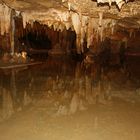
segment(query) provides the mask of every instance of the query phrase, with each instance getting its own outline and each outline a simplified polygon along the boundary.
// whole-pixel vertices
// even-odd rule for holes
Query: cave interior
[[[0,140],[7,140],[75,140],[139,140],[140,136],[140,79],[140,0],[37,0],[0,0]]]

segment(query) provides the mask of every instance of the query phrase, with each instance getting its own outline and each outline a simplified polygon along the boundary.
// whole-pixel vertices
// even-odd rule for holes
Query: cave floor
[[[0,87],[1,91],[0,98],[0,118],[2,118],[0,124],[0,139],[3,140],[65,140],[118,140],[139,140],[140,136],[140,87],[138,71],[140,70],[135,60],[135,64],[129,63],[129,70],[131,70],[131,74],[122,69],[111,68],[104,73],[101,73],[101,67],[97,65],[92,66],[88,65],[84,66],[79,63],[68,62],[64,60],[49,60],[49,58],[45,64],[34,66],[21,70],[11,70],[13,71],[0,72]],[[134,73],[132,70],[134,67]]]

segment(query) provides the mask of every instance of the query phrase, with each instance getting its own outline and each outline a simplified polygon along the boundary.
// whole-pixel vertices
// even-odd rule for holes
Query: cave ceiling
[[[114,34],[114,30],[117,26],[124,29],[129,31],[131,37],[133,30],[139,30],[140,24],[140,1],[138,0],[131,1],[117,0],[99,0],[95,1],[89,0],[37,0],[39,1],[33,0],[0,0],[1,4],[0,3],[1,9],[0,7],[1,20],[0,18],[1,24],[1,34],[9,31],[11,16],[11,11],[15,11],[15,16],[20,16],[23,20],[23,27],[25,28],[27,24],[32,25],[36,21],[43,25],[46,25],[51,28],[58,31],[63,31],[64,29],[68,30],[70,29],[76,32],[76,43],[80,52],[83,51],[81,47],[86,37],[87,43],[87,48],[92,44],[93,36],[97,35],[96,36],[96,40],[102,41],[106,36],[110,36]]]
[[[36,20],[40,21],[44,23],[49,20],[59,21],[59,20],[63,22],[62,20],[67,21],[69,15],[68,11],[75,12],[73,13],[77,13],[80,15],[87,16],[91,18],[99,18],[100,14],[98,13],[103,13],[103,18],[106,19],[108,18],[117,20],[120,26],[122,26],[130,28],[139,28],[140,18],[140,1],[138,0],[130,0],[132,1],[125,0],[127,1],[121,0],[92,0],[45,0],[1,0],[1,3],[5,3],[9,7],[21,12],[24,13],[28,14],[30,17],[29,21],[30,20]],[[64,16],[65,13],[65,17]]]

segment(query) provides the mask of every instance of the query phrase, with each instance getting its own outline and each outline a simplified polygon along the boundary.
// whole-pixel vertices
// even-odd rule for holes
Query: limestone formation
[[[32,26],[35,21],[36,21],[43,25],[46,25],[51,28],[53,27],[54,31],[61,31],[70,29],[76,32],[76,37],[77,52],[81,54],[84,50],[83,47],[84,39],[87,43],[87,49],[92,44],[94,35],[97,41],[103,41],[105,37],[113,34],[115,30],[115,25],[118,24],[123,28],[127,28],[131,22],[131,28],[139,28],[140,21],[139,17],[140,7],[140,2],[136,0],[137,1],[130,2],[127,0],[96,0],[98,1],[84,0],[47,0],[39,1],[31,0],[33,1],[24,0],[18,1],[4,0],[0,2],[0,16],[1,14],[0,23],[0,27],[1,35],[14,31],[9,28],[13,28],[11,20],[17,17],[22,16],[23,24],[23,28],[27,28],[27,24]],[[11,47],[14,45],[13,38],[12,40]],[[12,10],[16,11],[14,15],[12,14]],[[118,10],[114,4],[114,2],[118,6]],[[112,8],[108,9],[108,4]],[[131,29],[130,36],[132,35]],[[106,5],[100,5],[101,3]],[[128,19],[125,17],[129,17]],[[107,32],[104,30],[108,30]]]

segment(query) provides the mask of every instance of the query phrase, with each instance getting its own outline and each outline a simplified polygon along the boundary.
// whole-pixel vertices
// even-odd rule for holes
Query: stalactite
[[[81,37],[80,41],[81,47],[81,51],[84,52],[83,43],[84,45],[85,32],[83,26],[81,29],[81,35],[80,39]]]
[[[80,51],[83,52],[84,52],[83,43],[84,45],[84,40],[86,36],[87,26],[88,22],[88,18],[89,17],[80,15],[81,26],[79,27],[81,27],[79,37],[79,43]]]
[[[109,6],[111,6],[112,2],[112,0],[108,0]]]
[[[74,27],[74,29],[76,33],[76,34],[80,34],[81,26],[81,22],[78,14],[77,13],[73,13],[71,16],[72,20],[72,23]]]
[[[103,12],[99,12],[98,15],[99,13],[99,26],[102,26],[103,16]]]
[[[84,39],[85,39],[88,26],[89,19],[88,16],[78,15],[77,13],[73,13],[71,17],[72,18],[72,22],[74,29],[76,33],[77,38],[76,36],[76,38],[77,52],[80,53],[84,51],[83,47]]]
[[[103,12],[99,12],[98,15],[99,13],[99,20],[98,33],[100,36],[100,41],[103,41],[103,27],[104,29],[103,24]]]
[[[51,27],[53,25],[53,21],[52,20],[48,20],[47,23],[48,27]]]
[[[4,4],[0,4],[0,17],[1,15],[0,21],[1,25],[0,29],[1,31],[1,35],[4,35],[4,33],[9,33],[10,25],[10,21],[11,17],[10,19],[11,15],[11,9]]]
[[[127,37],[125,37],[121,40],[125,43],[125,48],[129,47],[128,46],[128,41]]]
[[[114,30],[116,23],[116,21],[114,20],[112,20],[111,25],[111,34],[113,35],[114,34]]]
[[[58,28],[59,26],[59,25],[58,21],[57,23],[56,21],[54,24],[53,22],[53,28],[55,32]]]
[[[67,30],[69,30],[71,27],[72,26],[70,22],[66,22],[64,23],[65,25]]]
[[[81,34],[80,36],[81,32],[81,23],[79,15],[77,13],[73,13],[71,16],[73,26],[77,36],[76,38],[77,52],[80,53],[81,53],[81,51],[79,47],[80,47],[80,38]]]
[[[22,13],[23,23],[23,27],[25,30],[26,26],[26,25],[28,21],[28,17],[26,13]]]
[[[65,28],[65,26],[61,23],[59,26],[59,30],[62,32]]]
[[[71,4],[72,3],[68,2],[68,6],[69,12],[71,9]]]
[[[121,8],[125,2],[126,1],[120,0],[116,0],[116,4],[117,4],[119,9],[121,9]]]
[[[15,49],[15,22],[14,15],[15,17],[15,12],[13,9],[10,14],[10,44],[11,50],[11,54],[14,55]]]
[[[93,35],[93,28],[97,28],[98,27],[98,23],[97,25],[95,20],[97,19],[91,18],[90,17],[89,22],[87,28],[87,32],[86,30],[87,34],[87,48],[88,48],[92,45]]]
[[[101,16],[98,21],[98,24],[96,20],[94,22],[96,23],[94,27],[95,30],[97,35],[97,41],[100,41],[98,40],[103,41],[106,36],[105,29],[111,28],[109,29],[111,29],[110,33],[109,31],[107,35],[112,35],[114,33],[114,29],[116,24],[116,21],[111,19],[102,19],[102,15],[99,16]]]
[[[103,19],[103,11],[99,12],[99,19],[95,18],[93,19],[88,16],[84,16],[80,13],[76,13],[72,11],[63,11],[56,9],[55,9],[52,8],[47,11],[43,12],[31,12],[25,11],[27,12],[21,12],[17,11],[16,14],[18,16],[21,14],[23,22],[23,28],[27,28],[26,27],[27,24],[31,24],[31,28],[33,28],[33,31],[37,34],[36,38],[40,33],[41,35],[41,30],[39,29],[37,24],[33,24],[34,21],[38,21],[38,23],[47,25],[49,28],[53,28],[55,32],[56,31],[61,31],[61,33],[64,29],[69,30],[70,28],[75,31],[76,35],[76,40],[77,52],[80,53],[84,51],[83,46],[84,41],[86,38],[87,43],[87,47],[88,49],[91,44],[92,46],[93,40],[93,35],[94,37],[93,29],[99,30],[97,32],[97,36],[99,36],[101,41],[103,40],[104,36],[103,32],[106,27],[107,22],[104,23],[105,19]],[[114,31],[114,22],[112,22],[112,35]],[[111,6],[111,2],[113,2],[113,0],[108,0],[108,1]],[[50,16],[46,16],[48,13],[52,15]],[[71,10],[71,6],[69,6],[69,10]],[[102,0],[100,0],[97,2],[102,2]],[[7,13],[8,9],[4,11]],[[66,1],[70,3],[72,1]],[[2,23],[1,26],[3,26]],[[2,16],[1,18],[3,18]],[[29,27],[28,29],[30,29]],[[2,30],[1,32],[3,32]]]

